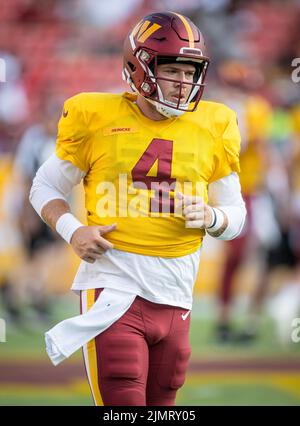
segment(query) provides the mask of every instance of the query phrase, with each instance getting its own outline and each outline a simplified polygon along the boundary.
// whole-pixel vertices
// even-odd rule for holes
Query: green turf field
[[[258,340],[250,344],[219,345],[214,338],[214,323],[212,315],[202,315],[202,305],[195,304],[192,317],[191,338],[193,353],[185,385],[178,393],[177,405],[300,405],[300,343],[283,346],[278,343],[272,320],[265,316],[262,321],[261,333]],[[0,343],[0,405],[92,405],[89,387],[82,371],[82,357],[80,351],[59,366],[54,368],[48,359],[44,349],[43,333],[60,320],[77,313],[77,299],[63,298],[54,302],[53,319],[47,324],[38,324],[30,314],[21,327],[7,326],[7,343]],[[236,323],[237,328],[239,323],[237,318]]]

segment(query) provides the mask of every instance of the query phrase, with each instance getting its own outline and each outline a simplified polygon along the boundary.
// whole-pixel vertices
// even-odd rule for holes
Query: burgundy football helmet
[[[148,15],[141,20],[127,36],[124,43],[124,54],[123,79],[131,86],[132,90],[142,95],[150,102],[155,105],[157,110],[168,118],[180,115],[188,111],[195,111],[203,93],[207,68],[209,64],[209,59],[205,54],[205,45],[203,37],[200,31],[188,18],[173,12],[155,13]],[[157,76],[157,66],[162,63],[176,63],[174,62],[193,64],[196,70],[192,83],[183,82]],[[178,103],[165,100],[158,81],[162,80],[179,83]],[[190,93],[186,103],[179,103],[183,85],[190,85]]]

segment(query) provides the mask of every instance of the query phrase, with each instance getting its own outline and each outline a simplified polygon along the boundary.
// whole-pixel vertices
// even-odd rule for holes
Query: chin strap
[[[153,101],[154,104],[158,112],[168,118],[178,117],[182,115],[185,111],[179,110],[177,108],[177,104],[170,101],[168,101],[164,98],[163,93],[158,83],[157,84],[157,91],[159,99],[162,102]],[[189,103],[185,103],[187,104],[182,104],[181,107],[185,109],[188,109]]]
[[[168,118],[173,118],[178,117],[184,114],[186,112],[183,110],[178,110],[175,108],[176,104],[171,102],[165,101],[165,102],[170,104],[170,106],[162,104],[151,99],[145,97],[146,100],[153,105],[154,105],[157,111],[164,116]],[[188,104],[181,105],[187,108]]]

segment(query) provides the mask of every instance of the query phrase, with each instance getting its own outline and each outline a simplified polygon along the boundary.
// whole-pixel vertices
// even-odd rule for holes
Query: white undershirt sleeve
[[[237,173],[233,172],[233,173],[212,183],[208,187],[208,204],[215,209],[216,217],[216,223],[214,227],[209,229],[208,233],[217,231],[223,223],[224,217],[222,212],[224,212],[228,219],[228,226],[222,234],[216,238],[223,240],[231,240],[238,236],[242,232],[246,217],[246,209],[244,201],[242,197],[240,182]]]
[[[86,174],[69,162],[60,159],[53,153],[50,158],[39,168],[33,182],[30,192],[29,198],[32,205],[39,215],[41,216],[42,208],[50,201],[56,199],[61,199],[67,201],[66,198],[73,188],[75,186],[82,180],[85,175]]]

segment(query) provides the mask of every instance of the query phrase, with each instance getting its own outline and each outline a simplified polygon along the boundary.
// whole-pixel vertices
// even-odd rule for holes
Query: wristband
[[[72,236],[76,230],[80,227],[84,226],[73,214],[69,213],[65,213],[57,220],[56,225],[56,230],[61,237],[68,243],[70,243]]]
[[[208,229],[207,230],[210,236],[217,237],[219,236],[224,232],[228,225],[228,219],[226,214],[221,210],[217,208],[215,209],[214,209],[216,216],[216,222],[214,226],[212,226]]]
[[[217,220],[217,216],[215,211],[214,208],[211,208],[213,215],[212,221],[210,225],[205,229],[208,229],[213,228],[216,224]]]

